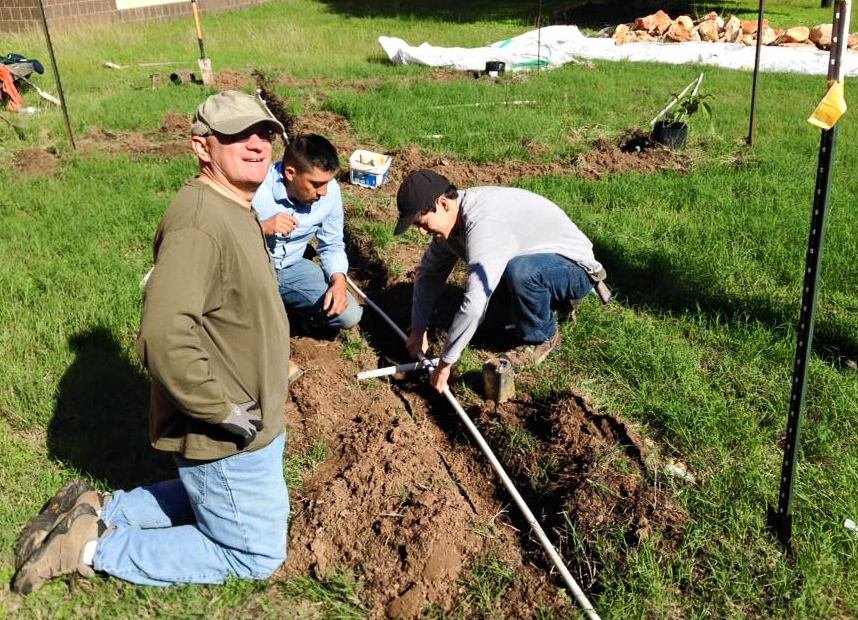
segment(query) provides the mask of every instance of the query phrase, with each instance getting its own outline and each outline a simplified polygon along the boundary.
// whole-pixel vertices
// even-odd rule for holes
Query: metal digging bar
[[[809,239],[796,350],[778,505],[777,510],[769,505],[767,523],[782,544],[789,549],[792,533],[792,510],[794,483],[805,403],[805,396],[817,300],[817,286],[819,277],[833,168],[833,155],[836,141],[837,129],[836,123],[832,128],[822,131]],[[846,50],[851,3],[840,0],[835,3],[832,40],[828,78],[834,81],[842,81],[842,61]]]
[[[590,620],[600,620],[599,616],[565,565],[534,516],[484,439],[448,387],[445,387],[443,393],[453,407],[472,436],[488,459],[493,468],[500,478],[521,512],[539,539],[544,549],[584,612]],[[364,294],[350,278],[346,276],[347,282],[358,295],[406,342],[408,338],[398,325],[389,318],[386,313]],[[434,367],[429,360],[421,355],[420,360],[429,371]]]

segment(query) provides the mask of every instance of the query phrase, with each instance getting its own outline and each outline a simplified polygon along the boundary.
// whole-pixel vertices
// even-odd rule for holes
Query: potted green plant
[[[665,111],[659,120],[653,124],[652,140],[671,149],[684,147],[687,141],[688,131],[688,122],[691,116],[701,110],[705,111],[711,120],[712,112],[711,106],[705,100],[713,95],[694,92],[688,94],[681,94],[674,97],[676,103]]]

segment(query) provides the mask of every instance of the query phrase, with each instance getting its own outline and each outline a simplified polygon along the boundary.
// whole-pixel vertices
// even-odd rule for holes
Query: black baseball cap
[[[410,173],[401,184],[397,193],[397,205],[400,215],[394,231],[394,235],[402,234],[414,221],[420,214],[432,210],[436,199],[447,191],[451,186],[449,180],[443,176],[431,170],[422,169]]]

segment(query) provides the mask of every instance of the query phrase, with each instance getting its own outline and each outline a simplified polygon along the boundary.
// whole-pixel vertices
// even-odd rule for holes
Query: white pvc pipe
[[[500,463],[478,430],[449,389],[445,387],[443,393],[479,446],[500,478],[521,512],[539,539],[543,547],[554,565],[560,573],[564,581],[571,591],[579,605],[590,620],[601,620],[586,596],[568,570],[531,511],[517,490]],[[380,308],[365,295],[347,275],[347,282],[362,299],[387,322],[402,339],[407,342],[407,336]],[[421,363],[428,369],[433,369],[434,365],[421,354]]]
[[[673,98],[671,102],[652,119],[649,124],[654,125],[658,120],[661,117],[675,105],[687,93],[689,89],[696,84],[698,88],[703,78],[703,72],[700,76],[687,85],[680,93]],[[694,93],[697,93],[697,88],[695,88]]]
[[[477,107],[495,105],[520,105],[536,103],[536,101],[530,100],[513,100],[511,101],[489,102],[463,103],[464,104],[450,104],[430,106],[426,109],[440,109],[458,107]]]
[[[384,376],[421,369],[421,368],[425,367],[421,361],[417,361],[404,364],[365,371],[357,373],[357,379],[360,380]],[[429,360],[433,365],[437,365],[439,359]]]

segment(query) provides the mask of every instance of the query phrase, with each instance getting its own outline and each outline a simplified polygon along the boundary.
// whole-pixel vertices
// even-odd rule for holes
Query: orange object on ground
[[[14,85],[13,76],[9,69],[0,64],[0,90],[4,91],[9,100],[8,107],[13,112],[17,112],[22,106],[24,102]]]

